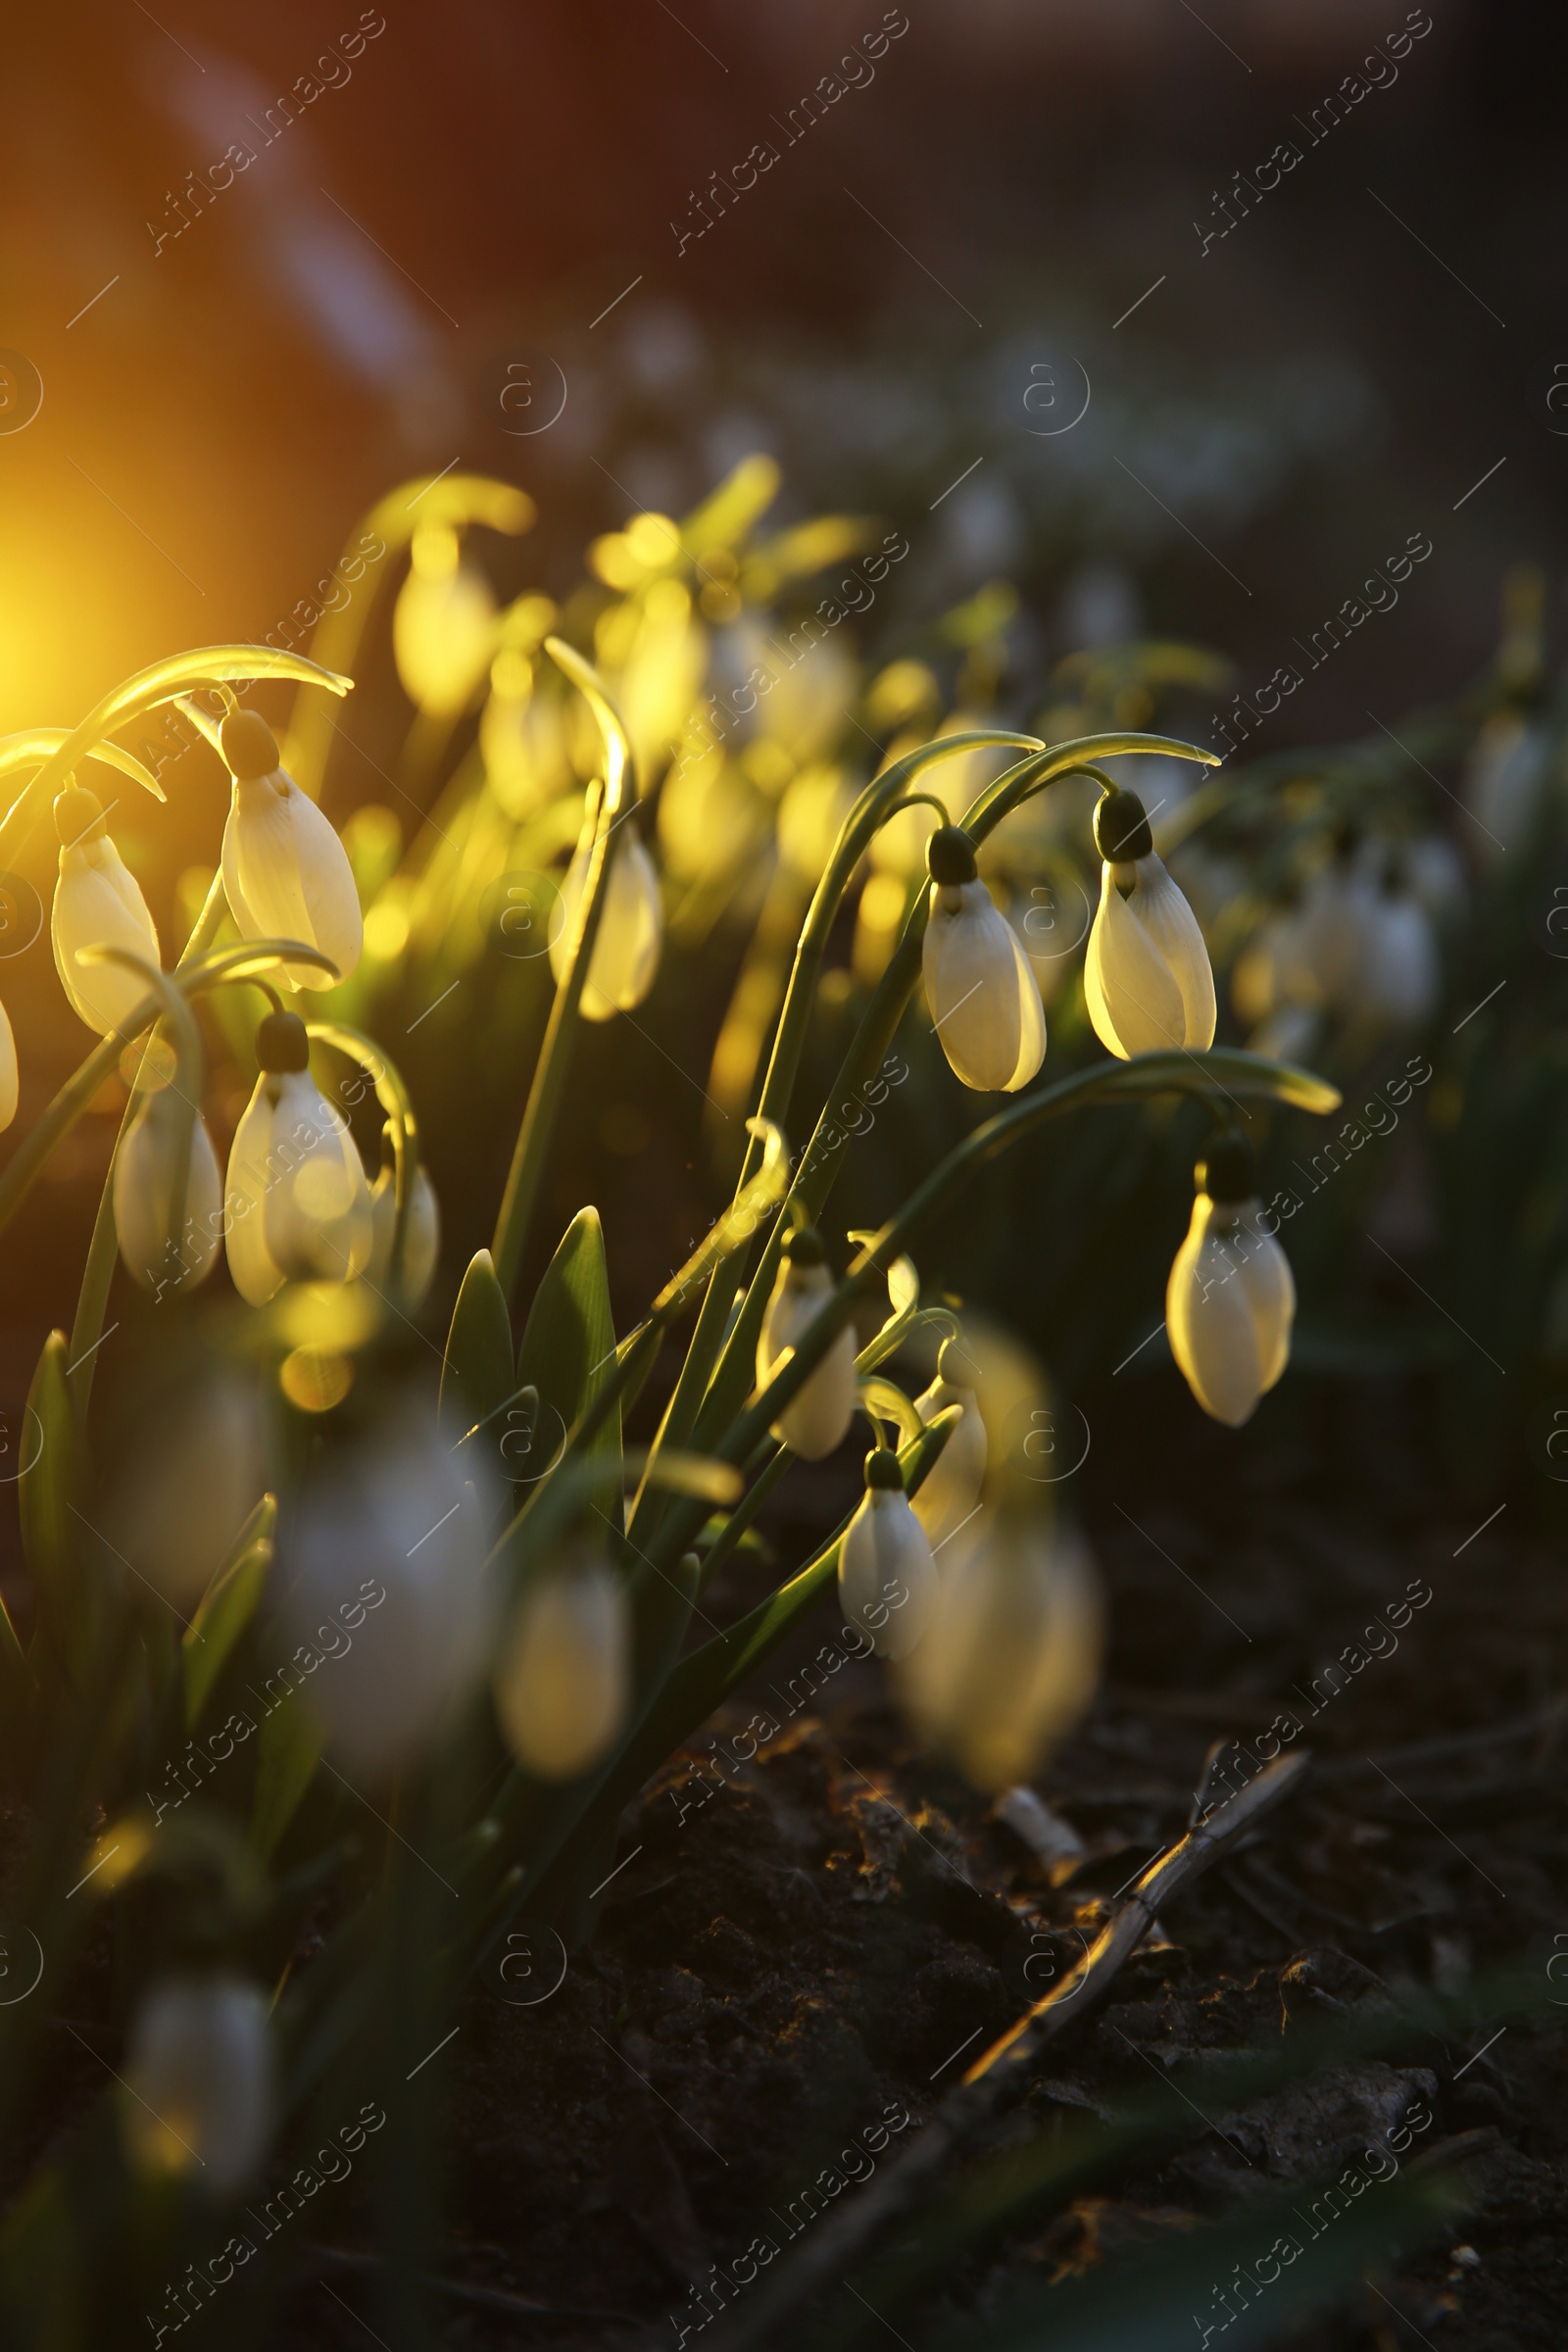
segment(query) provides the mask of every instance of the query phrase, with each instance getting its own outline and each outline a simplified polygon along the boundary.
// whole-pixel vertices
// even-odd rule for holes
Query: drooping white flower
[[[631,1628],[624,1582],[606,1561],[585,1557],[544,1572],[531,1582],[505,1636],[492,1686],[497,1715],[510,1748],[526,1770],[547,1781],[575,1779],[605,1756],[625,1720],[631,1697]]]
[[[953,1547],[959,1555],[940,1574],[937,1599],[925,1635],[901,1672],[906,1700],[925,1737],[945,1749],[976,1787],[993,1792],[1030,1780],[1046,1754],[1087,1708],[1096,1687],[1102,1640],[1102,1609],[1092,1562],[1076,1538],[1009,1505],[988,1513],[973,1535]]]
[[[132,2163],[150,2178],[192,2175],[206,2195],[223,2200],[241,2191],[261,2167],[272,2133],[276,2101],[267,1997],[258,1986],[220,1975],[206,1979],[171,1979],[154,1987],[134,2019],[124,2065],[129,2095],[120,2109],[121,2126]]]
[[[51,936],[57,969],[72,1007],[86,1025],[105,1035],[119,1028],[150,995],[146,979],[117,960],[81,961],[82,951],[115,946],[157,967],[161,958],[156,928],[141,892],[107,832],[98,797],[83,789],[69,785],[55,800],[55,819],[61,845],[51,920]]]
[[[363,947],[363,920],[349,858],[329,820],[281,768],[275,737],[258,713],[236,710],[224,719],[220,732],[222,754],[233,777],[232,799],[222,837],[221,865],[225,893],[236,927],[243,938],[281,937],[315,948],[336,964],[336,976],[313,964],[286,964],[285,975],[296,988],[328,989],[357,969]]]
[[[646,998],[657,974],[662,945],[663,917],[657,871],[632,818],[616,821],[610,841],[610,867],[601,918],[581,998],[581,1011],[590,1020],[607,1021],[617,1011],[630,1011]],[[573,856],[550,920],[549,959],[558,984],[563,980],[588,877],[592,846],[580,844]]]
[[[1175,1048],[1205,1049],[1212,1043],[1216,1021],[1216,999],[1207,950],[1192,908],[1154,852],[1148,821],[1138,795],[1117,788],[1103,796],[1095,812],[1095,838],[1103,860],[1101,899],[1086,951],[1084,987],[1092,1024],[1104,1046],[1119,1057]],[[1131,894],[1123,900],[1119,883],[1131,883]]]
[[[1199,1404],[1208,1415],[1234,1428],[1242,1426],[1286,1369],[1296,1300],[1289,1260],[1278,1241],[1263,1230],[1251,1149],[1237,1130],[1219,1135],[1195,1172],[1198,1188],[1189,1232],[1172,1264],[1166,1292],[1166,1325],[1173,1355]]]
[[[1494,858],[1528,840],[1540,810],[1550,760],[1550,737],[1545,727],[1516,709],[1496,710],[1482,727],[1466,760],[1461,788],[1463,801],[1476,821],[1469,835],[1482,858]]]
[[[937,1378],[914,1401],[920,1420],[928,1425],[955,1403],[962,1408],[960,1419],[911,1501],[912,1511],[924,1528],[934,1552],[940,1551],[976,1511],[988,1458],[987,1432],[973,1389],[951,1377],[966,1360],[955,1340],[945,1341],[938,1359]]]
[[[1358,1010],[1364,1016],[1388,1027],[1418,1027],[1436,1008],[1442,986],[1441,958],[1431,919],[1419,900],[1391,885],[1377,898],[1368,929],[1358,980]]]
[[[411,569],[400,590],[393,615],[394,656],[400,678],[412,702],[431,716],[455,717],[467,705],[491,660],[496,645],[497,608],[490,586],[478,569],[463,561],[458,534],[448,523],[423,524],[416,533],[411,549]]]
[[[856,1333],[847,1325],[772,1425],[771,1435],[806,1459],[819,1459],[834,1451],[847,1433],[856,1407]],[[758,1345],[757,1375],[759,1389],[766,1386],[834,1288],[819,1233],[804,1227],[786,1241],[772,1294],[766,1306]]]
[[[932,880],[929,917],[922,944],[922,966],[932,1021],[951,1066],[963,1083],[978,1090],[1017,1091],[1035,1075],[1046,1052],[1046,1023],[1040,989],[1018,940],[977,874],[972,844],[960,827],[944,825],[931,835],[928,852]]]
[[[841,1544],[838,1578],[841,1602],[848,1622],[869,1634],[875,1652],[895,1660],[907,1658],[924,1634],[936,1601],[938,1579],[928,1536],[905,1494],[897,1454],[880,1447],[865,1458],[866,1491]]]
[[[19,1066],[14,1035],[11,1023],[4,1006],[0,1004],[0,1132],[9,1127],[16,1115],[19,1099]]]
[[[414,1172],[408,1200],[399,1293],[407,1304],[417,1308],[427,1296],[437,1267],[440,1249],[440,1216],[437,1199],[424,1163],[420,1159]],[[365,1277],[378,1289],[385,1289],[391,1276],[396,1225],[395,1168],[389,1157],[385,1159],[370,1193],[372,1247]]]
[[[228,1265],[237,1291],[253,1305],[263,1304],[288,1280],[351,1281],[368,1266],[374,1237],[369,1195],[357,1147],[344,1119],[323,1101],[308,1071],[309,1043],[303,1023],[291,1013],[267,1015],[257,1033],[261,1076],[236,1129],[229,1156],[224,1205]]]
[[[383,1421],[375,1435],[331,1457],[314,1473],[279,1535],[279,1565],[286,1593],[285,1615],[296,1641],[319,1658],[300,1692],[317,1713],[347,1771],[382,1779],[427,1749],[482,1680],[492,1634],[491,1595],[485,1573],[492,1497],[445,1444],[427,1414],[412,1407]]]
[[[116,1155],[112,1197],[120,1253],[135,1281],[158,1297],[171,1287],[194,1290],[213,1269],[223,1233],[223,1188],[212,1142],[200,1112],[190,1118],[173,1083],[144,1096]],[[183,1191],[183,1211],[178,1232],[173,1225],[175,1191]],[[178,1183],[183,1156],[183,1187]]]

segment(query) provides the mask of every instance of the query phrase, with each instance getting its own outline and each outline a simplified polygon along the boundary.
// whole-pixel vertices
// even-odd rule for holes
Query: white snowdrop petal
[[[498,1720],[513,1753],[527,1770],[548,1781],[573,1780],[605,1756],[624,1722],[631,1694],[631,1635],[624,1584],[607,1565],[588,1565],[538,1577],[524,1596],[506,1641],[493,1684]]]
[[[856,1337],[852,1326],[836,1336],[828,1351],[770,1428],[772,1435],[806,1459],[819,1459],[834,1451],[849,1430],[856,1403]],[[813,1319],[821,1303],[834,1287],[826,1265],[796,1267],[782,1260],[760,1334],[757,1358],[757,1386],[763,1387],[780,1367],[781,1359]]]
[[[996,907],[984,883],[978,879],[958,885],[933,886],[931,909],[922,944],[922,965],[932,1021],[955,1074],[979,1091],[1015,1090],[1037,1071],[1045,1050],[1044,1010],[1033,976],[1009,926]]]
[[[307,1071],[281,1073],[273,1127],[271,1160],[263,1210],[266,1250],[286,1279],[352,1280],[368,1266],[374,1238],[368,1191],[359,1153],[346,1125],[322,1099]]]
[[[1239,1231],[1234,1247],[1240,1261],[1240,1279],[1251,1313],[1258,1346],[1262,1393],[1274,1387],[1288,1365],[1296,1298],[1294,1280],[1286,1251],[1277,1239],[1256,1229],[1257,1210],[1253,1205]]]
[[[415,1307],[422,1303],[432,1283],[439,1259],[440,1242],[439,1204],[426,1169],[421,1161],[415,1171],[406,1218],[401,1289],[404,1298]],[[373,1248],[366,1270],[367,1278],[380,1289],[390,1280],[396,1222],[395,1173],[392,1167],[382,1168],[370,1193]]]
[[[225,1248],[230,1276],[241,1297],[252,1305],[264,1305],[282,1285],[285,1277],[266,1246],[265,1216],[275,1100],[280,1081],[264,1071],[236,1128],[230,1150],[224,1189]]]
[[[330,822],[316,804],[291,782],[287,799],[309,927],[304,938],[335,962],[339,979],[348,979],[357,968],[363,949],[363,921],[356,884],[346,851]],[[291,967],[299,972],[297,984],[321,989],[337,985],[331,974],[310,967]]]
[[[973,1391],[962,1390],[939,1378],[915,1400],[915,1410],[927,1425],[955,1402],[962,1407],[960,1419],[911,1501],[911,1508],[925,1530],[934,1552],[940,1551],[976,1510],[987,1462],[987,1433]]]
[[[74,1011],[89,1026],[106,1035],[122,1025],[149,994],[147,982],[138,973],[113,961],[83,963],[79,957],[84,949],[114,945],[157,966],[160,959],[157,932],[136,882],[123,864],[112,840],[107,835],[62,848],[51,917],[51,937],[58,973]]]
[[[172,1232],[172,1218],[180,1151],[181,1106],[170,1088],[145,1100],[116,1154],[112,1197],[120,1253],[133,1278],[157,1297],[167,1288],[194,1289],[212,1270],[223,1233],[223,1189],[210,1136],[199,1114],[191,1124],[185,1169],[184,1211],[180,1236]]]
[[[1145,1052],[1167,1050],[1185,1044],[1186,1009],[1181,991],[1162,955],[1120,895],[1109,862],[1102,864],[1101,899],[1086,950],[1084,979],[1086,1002],[1096,1033],[1110,1052],[1124,1059]]]
[[[839,1590],[847,1620],[869,1635],[876,1652],[897,1661],[908,1657],[924,1634],[937,1598],[938,1578],[928,1538],[906,1496],[896,1490],[866,1492],[846,1533],[840,1555]]]
[[[1190,1050],[1206,1050],[1214,1039],[1217,1011],[1212,970],[1202,932],[1187,899],[1156,854],[1137,862],[1137,881],[1127,905],[1158,951],[1182,995],[1185,1032],[1180,1042]]]
[[[583,1016],[599,1023],[637,1006],[647,995],[656,977],[662,946],[662,911],[658,875],[646,847],[627,821],[612,836],[611,868],[599,926],[580,1002]],[[591,864],[591,846],[579,845],[568,866],[549,924],[550,966],[559,986],[564,980]]]
[[[1263,1389],[1263,1359],[1258,1335],[1238,1253],[1211,1225],[1213,1202],[1200,1194],[1195,1201],[1192,1226],[1172,1265],[1166,1293],[1166,1324],[1172,1354],[1202,1410],[1231,1427],[1240,1427],[1252,1414]]]

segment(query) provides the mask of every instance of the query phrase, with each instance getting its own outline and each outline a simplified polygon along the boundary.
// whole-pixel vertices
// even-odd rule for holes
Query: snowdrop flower
[[[996,1511],[943,1572],[926,1635],[902,1672],[906,1700],[924,1736],[947,1750],[975,1787],[994,1792],[1030,1780],[1043,1758],[1089,1705],[1098,1676],[1102,1644],[1102,1611],[1093,1566],[1078,1541],[1006,1504]]]
[[[757,1351],[757,1377],[760,1390],[771,1380],[834,1288],[820,1235],[812,1228],[802,1228],[786,1241],[773,1291],[765,1310]],[[836,1336],[827,1352],[770,1429],[774,1438],[808,1460],[820,1459],[835,1450],[847,1433],[856,1407],[856,1334],[849,1325]]]
[[[987,1434],[974,1390],[954,1377],[968,1360],[956,1341],[949,1338],[940,1350],[935,1381],[914,1401],[919,1418],[928,1425],[955,1403],[961,1407],[961,1417],[910,1504],[936,1553],[972,1517],[978,1503],[988,1456]]]
[[[133,1279],[159,1298],[167,1286],[197,1287],[213,1269],[224,1228],[222,1183],[210,1136],[199,1111],[191,1118],[173,1084],[145,1095],[116,1154],[112,1198],[120,1252]],[[183,1195],[182,1230],[176,1232],[173,1222],[176,1192]]]
[[[271,2137],[276,2102],[266,1995],[260,1988],[230,1977],[168,1980],[146,1998],[132,2025],[125,2067],[131,2097],[121,2106],[122,2129],[132,2161],[148,2177],[193,2174],[207,2194],[220,2200],[238,2195],[262,2166]]]
[[[465,709],[489,664],[495,649],[497,611],[492,591],[481,573],[462,561],[459,537],[449,524],[421,524],[412,543],[410,571],[399,593],[393,617],[393,646],[398,674],[411,701],[431,716],[455,717]]]
[[[1396,887],[1392,880],[1374,903],[1357,979],[1357,1009],[1366,1017],[1391,1027],[1417,1027],[1435,1010],[1441,991],[1441,961],[1430,916],[1418,900]]]
[[[0,1004],[0,1132],[9,1127],[16,1115],[19,1099],[19,1068],[13,1029],[4,1007]]]
[[[1166,1324],[1172,1352],[1197,1401],[1208,1415],[1234,1428],[1242,1426],[1287,1367],[1296,1298],[1289,1262],[1278,1241],[1261,1229],[1254,1157],[1246,1138],[1233,1128],[1218,1135],[1195,1172],[1197,1191],[1190,1229],[1173,1262],[1166,1292]]]
[[[225,894],[236,927],[243,938],[286,938],[317,949],[336,965],[336,976],[310,963],[283,967],[292,986],[327,990],[357,969],[363,946],[363,917],[348,857],[328,819],[280,767],[278,748],[270,726],[257,712],[235,710],[224,719],[220,732],[221,753],[233,776],[232,800],[222,838],[221,864]]]
[[[663,921],[658,874],[632,818],[616,821],[610,840],[611,864],[602,913],[581,1000],[584,1017],[605,1022],[617,1011],[630,1011],[646,998],[657,974],[662,944]],[[571,943],[588,877],[592,843],[581,843],[573,856],[551,919],[549,942],[551,967],[559,986],[564,976]]]
[[[605,1756],[626,1719],[631,1697],[631,1628],[624,1582],[607,1561],[584,1557],[535,1576],[524,1594],[506,1637],[492,1686],[497,1716],[511,1750],[524,1768],[544,1780],[559,1782],[576,1778]]]
[[[427,1296],[437,1268],[440,1250],[440,1215],[436,1195],[422,1159],[415,1169],[408,1200],[400,1289],[405,1304],[417,1308]],[[369,1197],[372,1238],[366,1278],[378,1289],[385,1289],[391,1277],[396,1224],[395,1168],[388,1146],[384,1146],[383,1163]]]
[[[1505,708],[1487,719],[1466,760],[1461,786],[1462,797],[1483,839],[1476,845],[1484,858],[1491,858],[1527,840],[1538,819],[1549,764],[1550,743],[1546,729],[1521,711]]]
[[[1036,1074],[1046,1052],[1046,1023],[1040,989],[1016,936],[977,874],[972,843],[959,826],[943,826],[933,833],[927,850],[932,880],[929,917],[922,944],[922,966],[932,1020],[951,1066],[963,1083],[978,1090],[1017,1091]]]
[[[1212,1043],[1217,1017],[1212,971],[1201,932],[1184,896],[1155,853],[1143,805],[1136,794],[1117,788],[1102,796],[1093,818],[1096,843],[1103,861],[1101,899],[1086,952],[1084,986],[1091,1021],[1102,1042],[1118,1057],[1175,1048],[1205,1049]],[[1133,884],[1124,901],[1119,884]]]
[[[317,1471],[278,1539],[288,1622],[298,1643],[318,1655],[304,1690],[348,1772],[382,1780],[427,1749],[482,1680],[494,1624],[485,1573],[491,1496],[469,1477],[426,1416],[410,1408]]]
[[[906,1497],[897,1453],[881,1446],[865,1457],[866,1491],[842,1542],[839,1565],[839,1592],[848,1622],[867,1631],[877,1653],[899,1661],[908,1656],[923,1636],[936,1601],[938,1579],[927,1533]]]
[[[116,946],[156,966],[161,962],[157,931],[140,890],[106,830],[100,802],[92,792],[68,784],[55,801],[55,819],[61,845],[50,933],[59,976],[73,1008],[85,1024],[105,1035],[121,1027],[150,994],[142,975],[114,960],[82,962],[83,950]]]
[[[225,1206],[227,1263],[237,1291],[253,1305],[265,1304],[287,1280],[349,1280],[365,1272],[374,1239],[369,1195],[357,1148],[343,1118],[323,1101],[309,1074],[309,1043],[304,1023],[291,1013],[267,1015],[256,1032],[261,1076],[235,1132],[228,1161]]]

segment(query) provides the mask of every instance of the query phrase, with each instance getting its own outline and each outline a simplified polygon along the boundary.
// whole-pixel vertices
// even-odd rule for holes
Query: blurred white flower
[[[414,1171],[407,1207],[400,1295],[406,1304],[416,1309],[427,1297],[440,1258],[440,1206],[422,1158]],[[365,1278],[378,1289],[384,1289],[390,1280],[396,1225],[395,1168],[389,1159],[380,1170],[369,1197],[372,1240]]]
[[[624,1581],[606,1560],[584,1556],[545,1571],[532,1579],[505,1635],[492,1686],[497,1717],[512,1752],[526,1770],[548,1781],[570,1781],[606,1755],[625,1720],[631,1697],[631,1624]]]
[[[310,963],[283,966],[293,987],[330,989],[357,969],[363,947],[363,918],[349,858],[328,819],[279,766],[278,747],[268,723],[255,712],[235,710],[221,723],[221,751],[233,778],[231,805],[222,835],[221,863],[225,896],[241,938],[284,938],[316,949],[335,963],[336,975]]]
[[[610,842],[611,862],[600,922],[581,998],[581,1010],[588,1020],[605,1021],[643,1003],[657,975],[662,944],[663,920],[658,874],[636,828],[634,814],[616,821]],[[586,842],[576,849],[550,918],[549,960],[559,986],[564,977],[587,880],[592,849]]]
[[[1377,897],[1368,925],[1361,967],[1357,977],[1357,1009],[1362,1015],[1388,1027],[1417,1027],[1430,1017],[1438,1003],[1442,984],[1441,958],[1431,919],[1419,900],[1392,887]]]
[[[988,1445],[986,1428],[973,1389],[953,1378],[968,1361],[957,1342],[949,1338],[939,1353],[936,1379],[913,1402],[921,1420],[928,1425],[953,1404],[961,1406],[961,1417],[911,1502],[911,1509],[924,1528],[934,1551],[940,1550],[976,1510],[987,1464]]]
[[[978,1090],[1017,1091],[1033,1077],[1046,1054],[1046,1023],[1040,989],[1015,933],[997,908],[984,882],[978,880],[970,838],[955,825],[934,831],[927,846],[932,879],[929,916],[922,944],[922,966],[933,1024],[952,1068],[963,1083]]]
[[[931,1624],[901,1674],[906,1701],[923,1735],[948,1752],[975,1787],[994,1792],[1030,1780],[1047,1754],[1086,1710],[1095,1692],[1102,1642],[1102,1613],[1093,1565],[1079,1540],[1009,1503],[986,1513],[973,1535],[951,1547],[959,1555],[942,1570]]]
[[[1195,1173],[1198,1186],[1189,1232],[1172,1264],[1166,1292],[1166,1325],[1173,1355],[1199,1404],[1209,1415],[1233,1428],[1242,1426],[1287,1368],[1296,1298],[1289,1262],[1279,1241],[1262,1230],[1252,1152],[1237,1130],[1217,1136]]]
[[[286,1583],[285,1615],[297,1641],[321,1654],[304,1689],[347,1770],[383,1779],[428,1748],[482,1679],[494,1615],[485,1575],[491,1497],[452,1453],[425,1413],[412,1407],[382,1420],[377,1431],[317,1469],[279,1536],[280,1564]]]
[[[112,1197],[120,1252],[128,1271],[139,1284],[159,1298],[168,1285],[195,1289],[215,1265],[223,1230],[223,1187],[211,1139],[199,1111],[192,1119],[172,1083],[145,1095],[116,1153]],[[173,1229],[175,1191],[183,1194],[181,1230]]]
[[[399,677],[411,701],[430,716],[453,717],[466,709],[496,650],[497,607],[485,576],[463,560],[457,532],[445,523],[426,523],[417,528],[411,549],[411,569],[398,595],[393,617],[393,648]]]
[[[308,1071],[309,1043],[303,1023],[290,1013],[267,1015],[257,1032],[261,1076],[236,1129],[229,1156],[224,1203],[228,1266],[237,1291],[253,1305],[266,1303],[286,1281],[311,1279],[346,1282],[363,1273],[369,1261],[374,1238],[369,1194],[359,1152],[346,1123],[322,1099]]]
[[[139,888],[107,832],[98,797],[83,789],[70,785],[56,798],[54,815],[61,845],[50,933],[58,973],[72,1007],[86,1025],[105,1035],[121,1027],[151,992],[140,974],[116,961],[80,961],[82,950],[113,946],[128,952],[157,967],[161,958],[156,929]]]
[[[895,1660],[906,1659],[923,1636],[936,1601],[938,1579],[928,1536],[906,1496],[896,1452],[880,1447],[865,1458],[866,1490],[842,1542],[838,1577],[841,1601],[848,1622],[870,1635],[875,1652]]]
[[[1484,724],[1467,757],[1461,781],[1461,795],[1482,837],[1476,846],[1482,858],[1490,859],[1524,842],[1533,828],[1541,806],[1549,763],[1550,738],[1545,728],[1515,710],[1495,711]]]
[[[852,1326],[837,1334],[827,1352],[772,1426],[771,1435],[806,1459],[819,1459],[834,1451],[847,1433],[856,1407],[856,1336]],[[812,1228],[799,1230],[785,1243],[775,1284],[765,1310],[757,1351],[757,1379],[760,1390],[782,1368],[782,1362],[834,1289],[820,1236]]]
[[[1118,789],[1103,796],[1095,811],[1095,839],[1102,859],[1101,898],[1085,956],[1084,986],[1091,1021],[1102,1044],[1119,1057],[1174,1048],[1205,1049],[1213,1042],[1217,1005],[1207,949],[1191,907],[1153,851],[1148,820],[1137,795]],[[1124,900],[1117,881],[1132,880],[1131,895]]]
[[[104,1494],[104,1525],[115,1548],[143,1581],[182,1613],[191,1613],[225,1561],[247,1518],[264,1494],[266,1474],[262,1422],[255,1381],[240,1372],[206,1362],[168,1392],[152,1389],[111,1466]]]
[[[258,1987],[228,1977],[166,1980],[146,1997],[132,2024],[125,2062],[128,2096],[120,2107],[122,2130],[132,2163],[147,2177],[194,2175],[205,2194],[219,2200],[237,2195],[258,2172],[267,2154],[274,2124],[276,2096],[266,1994]]]

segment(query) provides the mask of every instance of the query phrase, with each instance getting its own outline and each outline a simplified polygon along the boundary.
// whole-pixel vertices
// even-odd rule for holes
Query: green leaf
[[[468,1432],[510,1398],[514,1389],[510,1317],[488,1249],[478,1250],[466,1272],[455,1306],[444,1357],[440,1395],[440,1419],[458,1434]]]
[[[264,1495],[242,1528],[226,1563],[217,1572],[183,1637],[183,1691],[186,1731],[193,1732],[208,1698],[231,1653],[257,1612],[272,1555],[276,1509],[274,1497]]]
[[[60,1663],[70,1669],[80,1661],[87,1636],[80,1537],[84,1522],[75,1506],[81,1477],[81,1442],[67,1372],[68,1340],[58,1328],[46,1340],[28,1395],[21,1443],[23,1467],[18,1482],[22,1536],[41,1626]]]
[[[519,1348],[515,1378],[517,1386],[530,1385],[538,1391],[540,1442],[548,1462],[560,1439],[572,1428],[615,1374],[616,1349],[602,1226],[597,1209],[589,1205],[574,1217],[539,1284]],[[620,1411],[613,1407],[587,1448],[588,1459],[604,1464],[607,1474],[599,1507],[618,1509],[621,1470]]]
[[[0,1746],[14,1758],[25,1744],[36,1693],[32,1675],[4,1602],[0,1597]]]
[[[307,1701],[295,1691],[264,1715],[258,1729],[257,1774],[251,1831],[252,1842],[264,1860],[271,1856],[314,1778],[322,1748],[319,1723]]]

